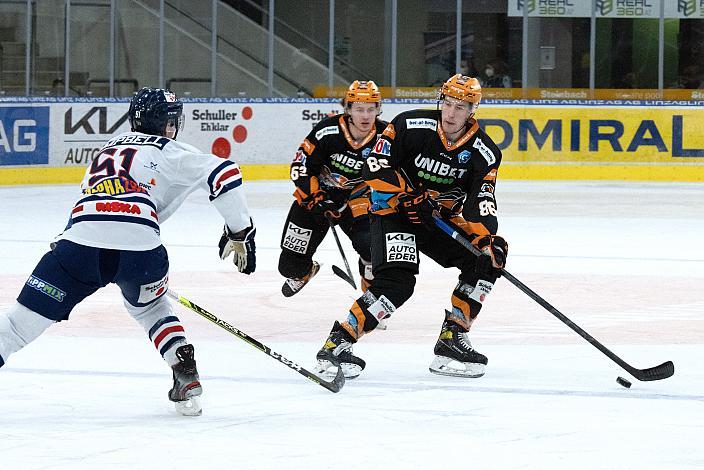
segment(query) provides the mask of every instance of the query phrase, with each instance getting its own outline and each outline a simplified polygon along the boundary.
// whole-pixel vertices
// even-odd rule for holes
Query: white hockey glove
[[[250,274],[254,272],[256,267],[256,250],[254,238],[256,233],[256,229],[250,218],[251,226],[237,233],[232,233],[226,224],[224,230],[218,245],[220,258],[224,260],[234,251],[233,262],[241,273]]]

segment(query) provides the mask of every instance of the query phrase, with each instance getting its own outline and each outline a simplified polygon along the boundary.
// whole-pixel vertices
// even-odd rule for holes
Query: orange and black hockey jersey
[[[335,200],[341,202],[346,201],[352,193],[358,193],[362,188],[366,188],[362,176],[362,168],[365,160],[370,153],[378,136],[384,130],[387,122],[377,119],[369,134],[361,142],[355,142],[349,130],[348,117],[342,113],[324,119],[316,125],[301,144],[291,164],[291,178],[296,186],[295,196],[300,203],[322,188]]]
[[[500,150],[493,141],[479,126],[473,118],[469,121],[466,134],[450,146],[440,126],[441,114],[440,110],[415,110],[399,114],[386,128],[377,141],[364,169],[364,178],[372,190],[372,212],[382,215],[396,211],[397,198],[400,193],[426,190],[432,198],[458,216],[455,222],[468,232],[478,234],[497,233],[496,203],[494,193],[496,178],[502,155]]]

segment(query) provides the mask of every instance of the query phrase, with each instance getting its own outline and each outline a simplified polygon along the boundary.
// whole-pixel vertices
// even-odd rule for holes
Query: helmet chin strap
[[[455,135],[453,136],[461,137],[466,131],[467,125],[467,121],[465,121],[461,128],[453,134]],[[450,135],[446,133],[448,140],[453,141],[451,142],[456,142],[458,139],[454,137],[450,137]]]

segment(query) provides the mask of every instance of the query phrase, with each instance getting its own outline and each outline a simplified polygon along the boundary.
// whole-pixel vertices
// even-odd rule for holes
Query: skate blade
[[[314,369],[317,374],[326,379],[334,379],[337,373],[338,367],[331,362],[326,360],[318,360],[317,364]],[[341,366],[345,379],[353,379],[357,377],[361,374],[362,368],[355,364],[347,363],[342,363]]]
[[[202,408],[199,396],[195,396],[183,401],[174,402],[175,406],[177,412],[185,416],[200,416],[202,413]]]
[[[477,378],[483,376],[485,373],[485,365],[478,363],[465,363],[453,360],[449,358],[441,356],[435,356],[435,358],[429,367],[429,372],[439,375],[470,378]]]

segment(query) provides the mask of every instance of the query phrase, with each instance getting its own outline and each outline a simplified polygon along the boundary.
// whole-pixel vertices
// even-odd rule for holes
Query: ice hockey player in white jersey
[[[132,99],[128,113],[132,131],[117,136],[108,141],[87,170],[81,185],[82,195],[73,207],[67,226],[37,265],[22,289],[15,304],[0,315],[0,368],[16,352],[35,339],[54,322],[67,320],[73,308],[84,299],[109,283],[118,284],[128,312],[145,330],[156,349],[173,370],[173,386],[167,395],[181,414],[201,415],[200,396],[202,392],[192,346],[186,339],[184,327],[174,313],[165,294],[168,288],[168,256],[160,238],[160,223],[167,219],[194,190],[202,188],[225,220],[224,232],[219,243],[219,256],[225,260],[232,252],[238,271],[247,274],[254,272],[256,263],[254,238],[256,230],[250,216],[241,186],[242,178],[239,166],[234,162],[203,153],[194,147],[175,140],[182,123],[182,103],[168,90],[142,87]]]

